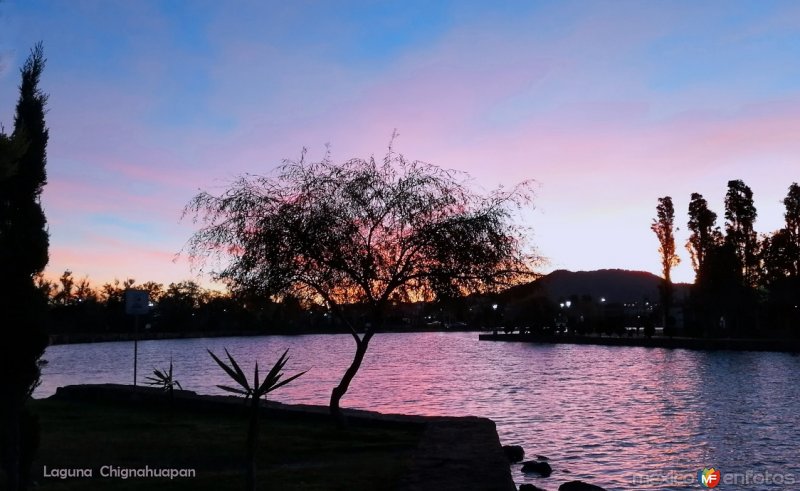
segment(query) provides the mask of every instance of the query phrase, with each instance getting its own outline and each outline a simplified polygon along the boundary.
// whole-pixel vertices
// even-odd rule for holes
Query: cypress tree
[[[21,80],[13,130],[10,138],[4,135],[2,139],[13,144],[4,144],[3,148],[16,149],[15,156],[9,153],[0,159],[10,162],[6,167],[8,171],[0,181],[0,274],[4,282],[0,295],[0,313],[3,317],[0,347],[0,433],[3,449],[3,463],[8,479],[8,490],[26,489],[38,429],[34,419],[24,407],[39,381],[39,360],[47,344],[44,323],[46,300],[34,284],[34,275],[41,272],[48,262],[49,237],[44,213],[41,206],[41,193],[46,181],[46,150],[48,139],[48,130],[45,123],[45,108],[48,98],[39,87],[40,77],[45,64],[42,44],[38,43],[32,50],[21,70]]]

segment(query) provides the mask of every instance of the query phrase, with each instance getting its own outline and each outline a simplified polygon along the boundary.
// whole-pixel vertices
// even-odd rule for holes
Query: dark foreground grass
[[[238,490],[244,488],[244,455],[247,421],[243,415],[198,413],[177,410],[172,416],[166,411],[115,404],[38,400],[31,403],[41,420],[41,450],[33,470],[39,489],[50,491],[83,490]],[[422,428],[371,428],[355,427],[340,429],[325,421],[276,420],[265,417],[262,421],[258,454],[258,488],[274,490],[359,490],[392,489],[407,470],[413,451],[421,436]],[[168,479],[151,477],[105,478],[100,476],[102,466],[126,468],[151,468],[194,469],[196,477]],[[92,469],[93,478],[64,478],[44,477],[45,465],[50,475],[57,469]]]

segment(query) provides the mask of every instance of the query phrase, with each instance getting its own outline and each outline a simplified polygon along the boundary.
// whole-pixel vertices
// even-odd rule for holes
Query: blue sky
[[[703,193],[720,216],[727,180],[742,179],[753,188],[759,215],[757,229],[765,234],[782,226],[781,200],[792,182],[800,180],[800,3],[761,1],[559,2],[504,2],[502,7],[485,2],[279,2],[13,1],[0,2],[0,123],[12,126],[19,67],[35,42],[43,40],[48,60],[41,87],[50,94],[48,183],[43,197],[52,236],[50,272],[55,275],[67,268],[100,284],[115,277],[170,282],[193,276],[184,257],[172,261],[194,228],[190,222],[180,220],[182,207],[200,189],[220,190],[236,175],[247,172],[266,173],[307,146],[312,157],[321,156],[328,142],[336,160],[383,153],[395,128],[400,135],[395,148],[409,157],[469,172],[483,190],[529,178],[538,181],[537,207],[521,217],[535,230],[532,240],[551,261],[545,270],[617,267],[659,272],[656,240],[649,228],[659,196],[671,195],[676,203],[679,242],[685,242],[686,209],[691,191]],[[693,279],[687,253],[674,278]]]

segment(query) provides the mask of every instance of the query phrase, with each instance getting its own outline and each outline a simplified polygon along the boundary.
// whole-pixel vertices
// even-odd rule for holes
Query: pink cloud
[[[70,269],[78,277],[88,276],[94,285],[98,285],[118,279],[122,280],[131,277],[135,278],[138,282],[151,281],[167,283],[193,277],[189,271],[185,258],[176,258],[176,251],[157,247],[159,244],[147,245],[112,239],[106,236],[90,234],[82,238],[80,246],[68,246],[57,244],[52,245],[50,251],[50,261],[46,270],[49,277],[57,277],[63,270]]]

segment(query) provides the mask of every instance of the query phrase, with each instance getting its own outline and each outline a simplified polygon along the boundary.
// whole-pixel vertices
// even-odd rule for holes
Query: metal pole
[[[139,315],[135,315],[134,344],[134,367],[133,378],[134,386],[138,385],[137,384],[137,376],[138,354],[138,333]]]

